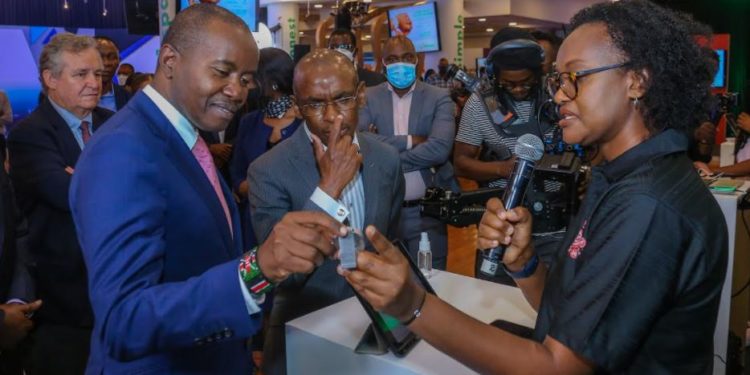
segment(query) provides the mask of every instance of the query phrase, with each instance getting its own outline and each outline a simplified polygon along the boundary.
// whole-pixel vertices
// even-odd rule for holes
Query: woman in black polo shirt
[[[372,227],[366,233],[381,254],[360,253],[357,271],[342,272],[356,289],[377,308],[408,323],[409,328],[437,348],[481,373],[529,374],[654,373],[695,374],[709,373],[713,363],[712,339],[726,264],[727,232],[719,207],[702,183],[685,153],[692,126],[697,126],[710,81],[709,66],[693,36],[708,33],[703,27],[680,15],[643,0],[624,0],[597,4],[578,13],[572,20],[572,31],[559,50],[555,75],[547,82],[561,110],[564,141],[571,144],[598,145],[607,162],[597,168],[578,217],[573,221],[555,261],[548,268],[538,260],[530,241],[531,216],[525,208],[505,212],[499,199],[489,201],[479,229],[479,248],[507,245],[503,263],[538,314],[533,340],[524,339],[479,322],[424,291],[409,278],[406,262]]]

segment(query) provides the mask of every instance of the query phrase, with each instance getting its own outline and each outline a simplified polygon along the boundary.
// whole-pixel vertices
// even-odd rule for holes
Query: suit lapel
[[[67,123],[63,119],[54,108],[47,98],[41,104],[46,116],[50,121],[51,125],[54,130],[55,134],[60,146],[65,162],[71,166],[75,166],[81,152],[81,148]]]
[[[381,189],[387,189],[388,180],[382,177],[387,175],[377,161],[371,147],[370,140],[366,135],[362,136],[360,132],[359,139],[360,148],[363,158],[362,179],[364,191],[365,206],[364,225],[366,226],[376,222],[376,214],[380,204],[379,199],[382,194]],[[390,208],[390,201],[385,206]]]
[[[415,84],[416,85],[414,91],[412,92],[411,105],[409,116],[408,131],[409,134],[420,134],[417,129],[418,125],[419,125],[418,121],[420,117],[423,106],[423,102],[422,97],[424,87],[422,83],[417,81]]]
[[[223,208],[211,184],[197,160],[169,121],[152,101],[144,93],[139,93],[132,99],[155,129],[166,140],[168,157],[179,171],[185,176],[189,184],[196,192],[199,197],[198,201],[202,202],[211,214],[213,221],[222,237],[227,254],[233,257],[236,255],[232,242],[232,237]],[[235,236],[241,236],[241,226],[235,224]],[[225,189],[224,194],[228,205],[230,205],[231,193],[227,199],[227,192]],[[234,222],[234,212],[230,209],[231,216]]]
[[[378,133],[387,136],[395,134],[395,128],[393,112],[394,112],[393,104],[392,93],[388,88],[388,83],[376,86],[381,93],[375,97],[383,101],[380,106],[375,106],[375,108],[383,108],[384,112],[377,114],[383,118],[379,123],[378,128]]]
[[[291,162],[293,166],[297,171],[297,176],[301,176],[307,185],[312,186],[317,186],[320,180],[320,177],[312,144],[309,139],[305,130],[303,129],[297,129],[297,131],[286,141],[294,143],[292,149],[296,151],[292,155]]]

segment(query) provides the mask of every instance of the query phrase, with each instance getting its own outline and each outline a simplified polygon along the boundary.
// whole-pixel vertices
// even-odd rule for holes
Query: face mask
[[[121,86],[124,86],[129,76],[124,74],[118,74],[117,77],[118,84]]]
[[[272,118],[282,118],[287,111],[294,104],[290,96],[286,95],[275,100],[268,102],[265,109],[267,115]]]
[[[386,65],[386,76],[389,83],[398,89],[405,89],[412,85],[416,79],[416,64],[400,62]]]
[[[354,57],[353,52],[347,49],[341,48],[340,48],[335,49],[335,50],[345,55],[350,61],[354,61]]]

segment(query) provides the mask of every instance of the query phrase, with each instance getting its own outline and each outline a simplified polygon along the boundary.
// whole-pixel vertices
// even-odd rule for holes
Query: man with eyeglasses
[[[511,48],[496,54],[492,64],[493,72],[487,72],[495,78],[496,92],[499,100],[509,112],[506,122],[498,126],[493,124],[486,113],[478,96],[472,95],[464,107],[455,142],[454,161],[457,175],[475,180],[483,187],[504,187],[511,172],[515,161],[513,153],[517,138],[524,134],[531,133],[544,139],[544,135],[551,133],[552,127],[548,120],[538,117],[539,107],[545,101],[542,78],[542,66],[544,59],[541,46],[530,44],[530,48]],[[524,42],[535,41],[527,30],[513,27],[507,27],[497,32],[491,42],[491,48],[502,48],[508,42],[520,41]]]
[[[343,54],[327,49],[319,49],[305,56],[295,67],[293,88],[295,105],[305,121],[301,128],[289,138],[258,158],[249,167],[249,199],[254,230],[259,241],[264,241],[283,215],[292,211],[306,210],[324,212],[340,222],[361,233],[366,225],[373,225],[394,239],[403,199],[404,185],[398,153],[391,147],[380,142],[372,135],[365,132],[357,133],[358,111],[365,103],[365,84],[358,82],[355,68]],[[326,259],[320,263],[310,276],[292,275],[277,287],[264,349],[263,373],[271,375],[285,373],[285,357],[284,324],[290,320],[353,296],[352,290],[336,271],[338,260]]]
[[[445,269],[447,258],[447,229],[445,224],[434,218],[421,216],[419,203],[427,187],[435,186],[456,191],[458,187],[449,158],[455,131],[454,112],[455,106],[451,99],[448,91],[416,80],[417,53],[412,42],[404,36],[396,36],[386,41],[383,50],[383,62],[386,68],[387,82],[367,90],[367,102],[360,112],[359,129],[372,131],[382,141],[398,149],[405,180],[405,194],[398,232],[398,238],[404,241],[412,258],[417,259],[421,232],[427,232],[431,246],[434,268]]]
[[[470,97],[463,109],[454,148],[454,162],[456,175],[477,181],[481,187],[504,188],[512,171],[516,158],[513,153],[518,137],[525,134],[534,134],[543,139],[552,135],[553,126],[540,109],[547,99],[544,89],[542,68],[544,60],[543,50],[527,30],[513,27],[507,27],[497,32],[491,42],[492,49],[488,57],[491,67],[487,73],[494,82],[497,99],[508,111],[505,121],[499,125],[493,124],[485,110],[480,98],[475,94]],[[551,257],[560,238],[560,234],[549,234],[537,238],[536,245],[545,263]],[[478,277],[506,283],[510,282],[510,278],[503,275],[493,278],[486,277],[477,272]],[[477,260],[482,259],[477,252]],[[478,272],[479,260],[476,264]]]

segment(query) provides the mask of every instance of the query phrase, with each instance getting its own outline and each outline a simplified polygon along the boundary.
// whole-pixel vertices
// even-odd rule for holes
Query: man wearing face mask
[[[359,51],[356,44],[356,35],[348,28],[339,28],[330,33],[328,48],[335,50],[343,54],[351,61],[355,64],[359,81],[364,82],[366,87],[370,87],[375,86],[386,81],[386,79],[382,74],[357,67],[357,55]]]
[[[360,111],[359,129],[374,132],[380,140],[393,146],[399,151],[406,187],[398,236],[407,246],[411,255],[416,260],[421,231],[428,233],[433,255],[433,267],[444,270],[446,266],[447,246],[446,225],[435,219],[420,216],[419,200],[424,196],[427,187],[436,186],[457,191],[458,187],[454,177],[454,173],[449,157],[455,133],[454,105],[447,90],[425,84],[416,80],[417,53],[412,42],[404,36],[390,38],[385,44],[383,51],[383,62],[386,68],[388,82],[368,89],[366,106]]]
[[[125,86],[128,78],[132,76],[135,72],[133,65],[126,63],[122,63],[119,67],[117,73],[117,82],[119,86]]]

